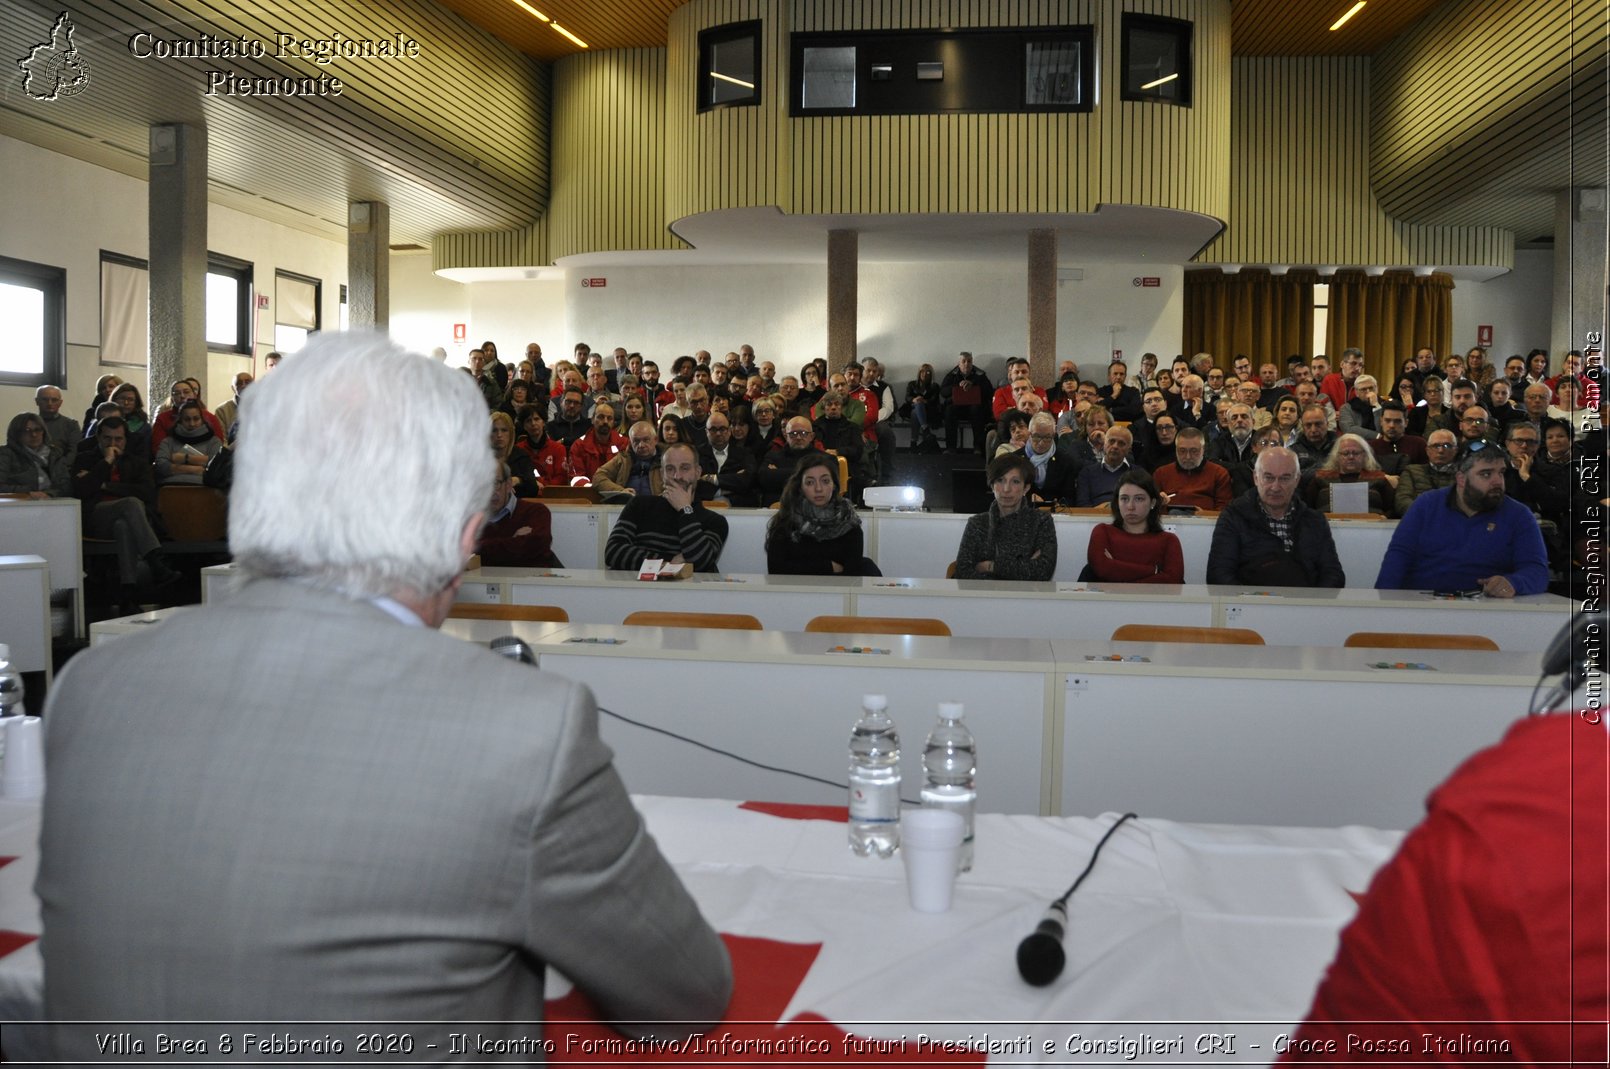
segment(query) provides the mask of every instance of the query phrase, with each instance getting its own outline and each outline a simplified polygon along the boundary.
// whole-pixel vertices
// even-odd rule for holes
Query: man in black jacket
[[[143,456],[127,454],[127,426],[121,417],[108,416],[98,422],[96,436],[81,442],[71,465],[73,495],[82,502],[82,526],[87,535],[116,541],[120,580],[126,590],[137,584],[139,561],[145,560],[157,584],[168,584],[179,577],[161,557],[160,542],[153,519],[156,494],[151,463]]]
[[[1345,577],[1325,515],[1303,504],[1297,497],[1299,466],[1295,453],[1283,447],[1264,448],[1254,465],[1255,488],[1235,500],[1221,512],[1214,529],[1206,572],[1209,584],[1273,586],[1344,587]]]
[[[1132,386],[1126,385],[1127,366],[1122,360],[1115,360],[1108,367],[1109,382],[1098,389],[1098,395],[1110,410],[1115,421],[1123,422],[1138,419],[1142,413],[1141,394]]]
[[[941,382],[940,393],[946,405],[944,415],[947,449],[954,452],[958,449],[957,423],[965,419],[973,428],[975,452],[983,452],[985,435],[991,418],[991,401],[993,389],[987,374],[973,365],[972,353],[960,352],[957,364]]]

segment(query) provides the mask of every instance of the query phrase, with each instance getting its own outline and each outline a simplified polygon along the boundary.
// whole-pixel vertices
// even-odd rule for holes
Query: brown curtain
[[[1313,347],[1313,287],[1318,275],[1310,270],[1292,270],[1284,275],[1273,275],[1264,269],[1244,269],[1234,275],[1213,269],[1185,272],[1184,354],[1212,353],[1218,366],[1228,369],[1237,355],[1247,355],[1255,366],[1269,360],[1284,368],[1284,360],[1291,355],[1311,356]]]
[[[1342,349],[1355,346],[1365,352],[1365,370],[1383,384],[1383,395],[1389,391],[1389,384],[1395,382],[1398,367],[1420,347],[1429,345],[1438,355],[1452,352],[1452,277],[1441,273],[1420,278],[1408,272],[1390,271],[1374,278],[1355,271],[1340,271],[1331,279],[1326,336],[1327,352],[1334,366]]]

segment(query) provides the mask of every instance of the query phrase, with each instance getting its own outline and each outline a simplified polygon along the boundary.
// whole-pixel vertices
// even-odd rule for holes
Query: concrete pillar
[[[858,232],[853,230],[833,230],[828,233],[827,308],[827,358],[830,370],[838,370],[857,357],[858,319]]]
[[[383,333],[389,331],[389,205],[383,202],[350,202],[348,208],[348,320],[350,329],[373,329]]]
[[[1056,342],[1057,336],[1057,273],[1058,255],[1057,232],[1051,229],[1036,229],[1028,232],[1027,251],[1028,343],[1026,355],[1030,361],[1032,381],[1049,386],[1054,381],[1057,364]]]
[[[1575,187],[1556,193],[1554,276],[1550,350],[1552,367],[1557,371],[1564,353],[1572,349],[1581,350],[1591,343],[1602,344],[1607,324],[1607,231],[1606,189]]]
[[[174,380],[193,376],[207,385],[206,280],[208,261],[208,142],[205,128],[186,124],[162,124],[149,127],[149,172],[148,191],[149,379],[145,393],[149,412],[154,413]]]

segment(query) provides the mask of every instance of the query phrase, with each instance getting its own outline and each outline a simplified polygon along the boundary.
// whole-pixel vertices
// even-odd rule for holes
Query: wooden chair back
[[[467,603],[454,603],[447,616],[452,619],[519,621],[550,622],[568,623],[570,619],[566,610],[557,606]]]
[[[632,613],[623,620],[624,625],[638,626],[749,630],[764,630],[761,623],[754,615],[731,613],[712,613],[640,610]]]
[[[596,488],[589,486],[568,486],[544,485],[538,498],[545,503],[570,504],[595,504],[602,501],[602,496]]]
[[[1500,651],[1498,644],[1486,636],[1462,634],[1371,632],[1357,632],[1346,637],[1343,644],[1347,648],[1401,649],[1406,648]]]
[[[206,486],[169,484],[158,488],[157,508],[172,538],[180,542],[223,542],[227,536],[227,497],[222,491]]]
[[[953,633],[944,621],[932,618],[909,618],[832,615],[819,615],[808,621],[805,627],[805,632],[828,633],[859,633],[878,634],[949,636]]]
[[[1206,627],[1139,624],[1125,624],[1115,630],[1110,638],[1114,641],[1158,642],[1210,644],[1265,645],[1264,639],[1258,632],[1243,628]]]

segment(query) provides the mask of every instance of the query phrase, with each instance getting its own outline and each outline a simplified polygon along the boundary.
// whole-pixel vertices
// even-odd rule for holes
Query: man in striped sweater
[[[664,489],[659,496],[637,496],[626,504],[610,534],[605,548],[605,562],[608,569],[637,571],[647,559],[660,559],[672,564],[691,563],[696,571],[714,573],[728,532],[727,519],[705,508],[697,498],[701,470],[696,450],[688,443],[673,443],[660,458]]]

